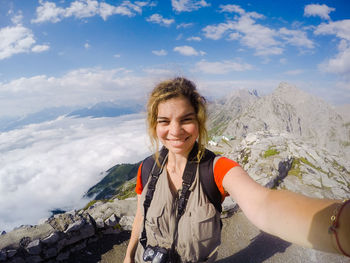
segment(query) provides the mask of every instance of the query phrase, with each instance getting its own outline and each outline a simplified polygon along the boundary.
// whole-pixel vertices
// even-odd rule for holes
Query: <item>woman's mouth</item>
[[[172,144],[170,145],[176,146],[180,146],[187,141],[189,137],[185,137],[187,138],[171,139],[166,139]]]

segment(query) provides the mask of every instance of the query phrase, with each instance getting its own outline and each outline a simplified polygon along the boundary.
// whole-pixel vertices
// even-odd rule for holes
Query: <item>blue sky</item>
[[[209,97],[219,97],[239,88],[257,89],[260,94],[270,93],[282,81],[286,81],[306,91],[317,95],[334,105],[350,103],[350,5],[348,1],[335,0],[314,2],[310,1],[211,1],[207,0],[137,1],[111,1],[81,0],[66,1],[0,0],[0,102],[1,106],[0,117],[21,116],[47,108],[65,106],[73,107],[90,105],[98,102],[111,100],[121,103],[129,103],[133,100],[142,102],[153,85],[160,80],[182,74],[195,81],[203,94]]]

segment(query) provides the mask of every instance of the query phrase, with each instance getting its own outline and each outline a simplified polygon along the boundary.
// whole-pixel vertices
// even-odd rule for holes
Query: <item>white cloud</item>
[[[119,163],[138,162],[149,154],[148,142],[144,118],[140,115],[130,115],[116,118],[87,119],[79,119],[61,118],[50,122],[26,126],[21,129],[0,133],[0,190],[1,194],[0,203],[0,230],[8,230],[23,224],[36,224],[38,220],[50,216],[50,210],[58,208],[70,210],[76,208],[82,208],[88,201],[81,198],[88,189],[102,179],[104,171]]]
[[[15,25],[17,26],[1,28],[0,31],[0,60],[10,57],[16,54],[22,53],[29,52],[35,43],[34,35],[30,29],[26,28],[21,25]]]
[[[87,41],[84,45],[85,50],[86,49],[89,49],[91,47],[89,43]]]
[[[282,38],[283,39],[288,43],[295,46],[302,47],[306,47],[311,49],[314,48],[314,42],[307,37],[306,32],[298,30],[290,30],[285,28],[281,28],[280,30],[279,28],[279,33]]]
[[[345,19],[347,20],[334,21],[336,22],[323,23],[318,26],[314,32],[314,34],[319,35],[336,35],[338,38],[343,39],[350,41],[350,19]]]
[[[32,52],[37,53],[39,53],[49,50],[50,47],[47,45],[37,45],[32,48]]]
[[[12,23],[14,23],[16,25],[21,24],[23,19],[23,14],[20,10],[18,13],[11,18]]]
[[[223,23],[216,25],[209,25],[202,29],[206,38],[216,40],[220,39],[227,35],[227,40],[233,41],[236,40],[240,42],[243,46],[255,49],[255,55],[260,56],[279,55],[283,53],[285,44],[288,44],[300,47],[313,48],[314,44],[307,36],[305,32],[300,30],[291,30],[284,28],[277,30],[263,25],[256,22],[256,20],[264,18],[264,15],[254,12],[247,12],[238,5],[220,5],[220,12],[224,12],[237,13],[233,20],[229,20]]]
[[[115,6],[108,4],[104,2],[101,2],[100,5],[99,13],[104,20],[105,20],[110,16],[116,14],[127,16],[131,17],[136,15],[137,13],[140,14],[142,13],[142,7],[147,6],[147,4],[143,5],[137,5],[133,4],[128,1],[123,1],[123,3],[119,6]]]
[[[227,5],[220,5],[219,8],[220,8],[220,12],[221,12],[237,13],[241,15],[245,14],[245,10],[243,9],[239,6],[237,5],[229,4]]]
[[[336,56],[320,64],[319,67],[322,71],[326,72],[339,74],[344,76],[345,78],[350,79],[350,47],[340,51],[339,52]]]
[[[204,28],[203,29],[205,37],[209,38],[210,39],[217,40],[223,37],[224,33],[231,29],[234,29],[234,23],[232,22],[229,22],[225,23],[221,23],[217,25],[209,25]]]
[[[275,30],[259,24],[256,24],[254,20],[249,16],[244,15],[237,22],[232,24],[232,27],[242,35],[240,42],[245,46],[252,48],[256,50],[256,55],[277,55],[282,53],[283,49],[281,48],[281,44],[276,38],[278,34]]]
[[[192,27],[194,24],[192,23],[182,23],[176,26],[177,29],[184,28]]]
[[[49,22],[56,23],[60,21],[65,18],[74,17],[79,19],[92,17],[98,15],[102,17],[105,20],[110,16],[118,14],[119,15],[127,16],[131,17],[142,13],[142,8],[148,5],[152,5],[145,2],[138,2],[134,4],[129,1],[124,1],[118,6],[111,5],[105,2],[99,2],[95,0],[78,0],[71,2],[69,6],[65,8],[56,6],[56,3],[52,2],[45,2],[42,0],[39,1],[40,6],[37,7],[36,12],[36,18],[32,20],[32,23],[36,23]]]
[[[163,18],[163,16],[158,14],[155,14],[151,15],[148,19],[147,17],[146,21],[155,23],[159,24],[163,26],[168,26],[175,22],[175,20],[173,19],[169,19]]]
[[[122,56],[120,54],[116,54],[112,56],[115,58],[120,58]]]
[[[239,40],[242,45],[255,49],[256,51],[255,55],[263,56],[272,55],[277,55],[282,53],[283,49],[280,42],[275,38],[279,35],[276,31],[260,24],[257,24],[253,18],[263,18],[263,16],[259,14],[254,12],[247,13],[239,9],[239,13],[243,16],[238,17],[233,21],[228,21],[225,23],[221,23],[217,25],[211,25],[207,26],[203,29],[205,37],[212,39],[217,40],[223,37],[223,34],[230,33],[228,40]],[[237,5],[234,10],[235,10],[239,7]],[[226,10],[233,10],[232,8]]]
[[[200,37],[197,37],[194,36],[187,38],[187,41],[198,41],[198,42],[202,40]]]
[[[90,105],[102,101],[108,101],[112,99],[118,101],[130,100],[131,97],[137,100],[143,100],[148,89],[152,87],[152,80],[145,78],[137,77],[133,75],[125,69],[121,68],[106,70],[95,68],[88,68],[71,71],[60,77],[40,75],[26,78],[24,77],[5,83],[0,83],[0,100],[1,110],[0,117],[7,116],[15,116],[24,115],[39,111],[46,108],[65,106],[81,106]]]
[[[325,61],[319,65],[320,70],[327,72],[339,74],[348,79],[350,75],[350,20],[349,19],[345,20],[342,20],[334,22],[324,23],[318,26],[314,32],[314,34],[319,35],[334,35],[340,39],[338,47],[338,53],[332,58],[327,61]]]
[[[236,32],[229,34],[228,40],[239,40],[242,36],[240,33]]]
[[[240,63],[233,61],[228,61],[228,60],[217,62],[210,62],[203,60],[199,61],[201,62],[196,63],[196,67],[195,65],[196,70],[200,71],[207,74],[226,74],[230,72],[243,71],[250,70],[254,67],[252,65],[245,63]]]
[[[198,56],[200,53],[193,48],[194,47],[188,46],[184,45],[186,46],[178,46],[173,49],[174,51],[178,52],[183,55],[188,56]]]
[[[167,55],[167,51],[163,49],[159,50],[153,50],[152,53],[158,56],[166,56]]]
[[[316,4],[308,4],[310,5],[306,5],[304,9],[304,16],[308,16],[306,17],[313,16],[318,16],[326,20],[330,20],[329,13],[336,10],[335,9],[335,8],[328,7],[327,5],[323,4],[322,5]]]
[[[32,20],[32,23],[39,23],[47,21],[49,21],[53,23],[59,22],[65,14],[65,10],[62,8],[58,7],[57,8],[55,3],[51,2],[45,2],[41,0],[39,1],[40,5],[41,6],[37,7],[36,12],[37,18]]]
[[[201,8],[211,6],[204,0],[173,0],[171,1],[173,10],[177,11],[178,12],[189,12],[200,9]]]
[[[67,9],[66,7],[64,15],[65,17],[69,17],[84,18],[91,17],[97,14],[99,9],[99,4],[97,1],[91,0],[87,0],[83,1],[76,1],[72,2],[70,6]]]

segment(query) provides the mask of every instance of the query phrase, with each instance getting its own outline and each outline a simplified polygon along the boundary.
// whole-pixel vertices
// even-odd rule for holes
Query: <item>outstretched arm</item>
[[[138,195],[137,209],[136,212],[133,224],[131,235],[129,242],[124,260],[124,263],[133,263],[138,242],[141,226],[143,220],[142,213],[141,208],[142,210],[142,205],[140,199],[140,195]]]
[[[333,234],[329,234],[328,230],[331,223],[331,217],[341,201],[311,198],[285,190],[272,190],[264,187],[255,182],[241,167],[233,167],[225,176],[223,180],[223,187],[238,204],[249,220],[262,230],[266,232],[277,236],[283,239],[306,247],[310,247],[329,252],[341,253],[337,245]],[[350,204],[343,208],[339,221],[339,228],[338,235],[341,246],[346,253],[350,254]]]

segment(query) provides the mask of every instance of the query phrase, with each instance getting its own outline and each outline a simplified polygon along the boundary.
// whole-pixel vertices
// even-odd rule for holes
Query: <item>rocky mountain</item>
[[[58,117],[63,116],[78,118],[90,117],[94,118],[107,117],[115,117],[123,115],[137,113],[143,110],[143,106],[142,106],[136,102],[133,102],[128,105],[123,105],[115,102],[109,101],[105,101],[92,105],[88,107],[58,107],[46,108],[37,112],[36,112],[22,116],[0,117],[0,132],[4,132],[23,127],[30,124],[36,124],[57,119]]]
[[[53,107],[51,108],[47,108],[40,111],[23,116],[18,117],[8,117],[0,118],[0,132],[4,132],[23,127],[30,124],[34,124],[41,123],[46,121],[53,120],[74,110],[75,109],[73,109],[69,107]]]
[[[335,107],[336,112],[340,114],[347,125],[350,125],[350,104],[346,104],[344,105],[340,105]]]
[[[336,154],[319,147],[318,145],[309,143],[295,137],[291,134],[286,132],[282,133],[277,133],[265,131],[250,133],[240,142],[231,141],[212,146],[212,150],[217,151],[224,152],[226,156],[239,162],[252,178],[261,184],[270,188],[275,188],[286,189],[316,198],[328,198],[337,199],[350,198],[350,165],[348,160]]]
[[[92,117],[96,118],[101,117],[115,117],[128,114],[136,113],[141,111],[143,107],[142,106],[137,104],[133,104],[126,106],[120,105],[116,103],[112,102],[101,102],[89,107],[80,109],[73,111],[72,112],[68,114],[68,116],[79,117]]]
[[[326,102],[299,89],[286,83],[281,83],[277,89],[271,94],[263,97],[259,97],[252,93],[241,91],[234,94],[223,101],[215,102],[210,108],[210,116],[209,129],[211,135],[218,135],[222,134],[231,136],[241,139],[246,137],[248,133],[253,133],[259,131],[263,131],[286,132],[296,137],[326,148],[330,151],[349,156],[350,152],[350,128],[339,114]]]

